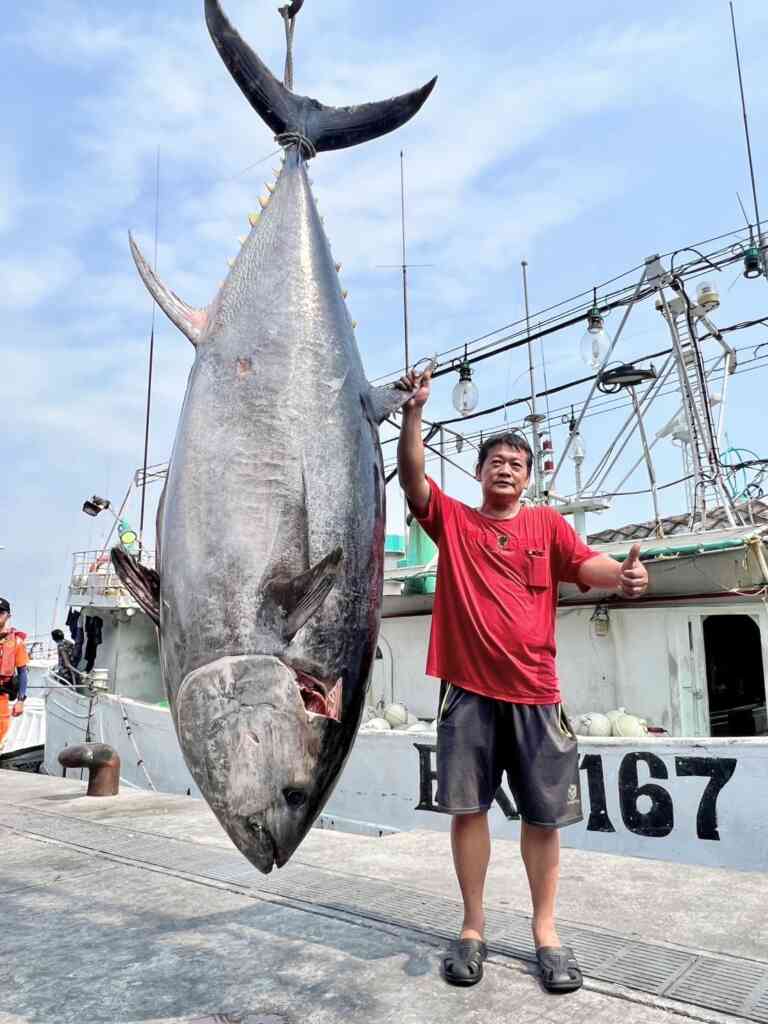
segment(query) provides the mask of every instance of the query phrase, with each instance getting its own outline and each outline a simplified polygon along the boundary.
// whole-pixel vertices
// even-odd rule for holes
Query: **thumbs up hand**
[[[640,544],[636,543],[632,547],[627,557],[622,564],[619,580],[619,591],[624,598],[634,599],[640,597],[648,588],[648,576],[647,571],[640,560]]]

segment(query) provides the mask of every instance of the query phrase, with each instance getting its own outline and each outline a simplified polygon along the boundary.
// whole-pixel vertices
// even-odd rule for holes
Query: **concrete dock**
[[[470,989],[449,988],[439,976],[439,960],[447,938],[456,934],[462,910],[452,871],[447,836],[432,832],[401,833],[378,839],[314,829],[285,870],[262,877],[236,851],[204,803],[189,798],[131,791],[106,799],[87,798],[79,781],[0,771],[0,835],[3,871],[0,938],[0,1024],[287,1024],[384,1024],[498,1023],[682,1024],[686,1021],[768,1021],[768,939],[765,874],[733,872],[564,849],[559,922],[562,940],[574,946],[585,973],[585,987],[573,996],[551,996],[541,988],[533,961],[527,888],[516,842],[496,842],[488,884],[488,938],[490,957],[482,984]]]

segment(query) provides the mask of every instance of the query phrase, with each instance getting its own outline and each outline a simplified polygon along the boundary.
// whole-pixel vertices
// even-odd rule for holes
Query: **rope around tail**
[[[292,146],[296,146],[300,151],[306,160],[311,160],[317,155],[317,151],[311,140],[298,131],[288,131],[275,136],[275,141],[282,147],[287,149]]]

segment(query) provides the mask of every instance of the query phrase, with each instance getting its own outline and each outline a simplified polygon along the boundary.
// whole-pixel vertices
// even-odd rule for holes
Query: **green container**
[[[402,535],[396,534],[387,534],[385,538],[385,553],[390,554],[404,554],[406,550],[405,539]]]
[[[403,591],[403,595],[421,595],[434,594],[436,589],[437,575],[433,570],[417,576],[411,577],[404,582]]]
[[[415,519],[411,522],[406,558],[397,563],[399,568],[426,565],[433,560],[437,552],[437,547]]]

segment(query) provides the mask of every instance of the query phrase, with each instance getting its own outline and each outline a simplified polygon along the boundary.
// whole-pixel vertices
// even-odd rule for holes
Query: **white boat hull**
[[[707,740],[702,739],[580,740],[582,792],[585,821],[562,831],[563,845],[602,852],[748,870],[763,870],[768,862],[768,739]],[[380,833],[418,829],[448,831],[450,818],[434,809],[434,733],[361,733],[319,825],[346,831]],[[122,784],[147,789],[200,796],[182,758],[168,709],[101,694],[94,704],[65,687],[55,687],[49,695],[46,769],[53,774],[63,773],[56,757],[62,748],[85,741],[88,721],[90,739],[111,744],[120,755]],[[492,835],[510,839],[519,835],[519,820],[510,819],[497,803],[489,813]]]

